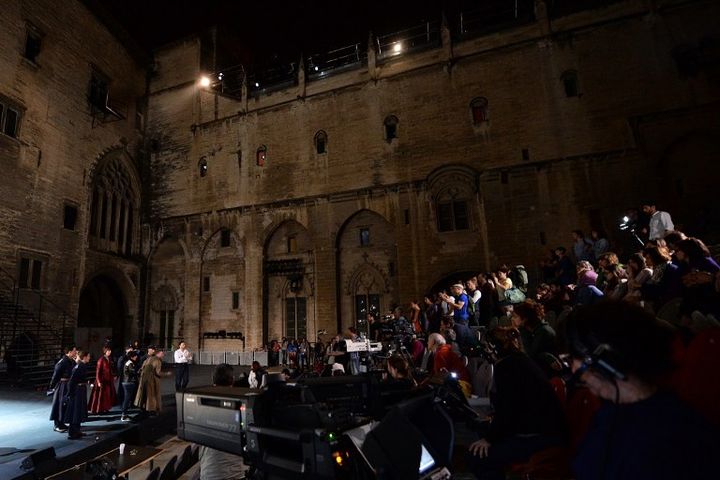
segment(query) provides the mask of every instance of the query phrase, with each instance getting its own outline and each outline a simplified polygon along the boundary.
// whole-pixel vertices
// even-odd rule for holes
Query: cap
[[[345,370],[343,365],[339,363],[334,363],[332,366],[332,372],[339,371],[343,371],[341,372],[345,373]]]

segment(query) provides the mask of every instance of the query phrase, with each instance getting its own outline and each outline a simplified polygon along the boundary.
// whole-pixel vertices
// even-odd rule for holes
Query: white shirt
[[[187,349],[184,350],[178,349],[174,352],[174,362],[177,363],[191,363],[192,359],[192,355],[190,351]]]
[[[651,217],[649,221],[649,239],[652,240],[661,239],[665,237],[667,231],[674,231],[674,226],[670,214],[662,211],[656,211]]]
[[[477,303],[481,298],[481,291],[478,289],[476,289],[473,293],[472,297],[471,298],[472,303]]]

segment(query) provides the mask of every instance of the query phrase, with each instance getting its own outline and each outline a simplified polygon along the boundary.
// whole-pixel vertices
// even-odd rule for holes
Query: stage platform
[[[82,425],[83,439],[67,440],[67,433],[53,432],[53,424],[49,419],[51,399],[41,392],[0,385],[0,479],[5,480],[31,478],[43,478],[51,473],[85,461],[115,447],[121,443],[134,444],[148,444],[164,435],[174,432],[176,417],[174,390],[174,376],[161,381],[164,411],[159,416],[131,422],[120,422],[120,407],[116,406],[108,414],[92,416]],[[213,366],[193,365],[190,370],[189,387],[209,385]],[[47,456],[47,448],[54,449],[55,459],[50,461],[39,461]],[[37,465],[29,465],[28,459],[31,455],[38,460]]]

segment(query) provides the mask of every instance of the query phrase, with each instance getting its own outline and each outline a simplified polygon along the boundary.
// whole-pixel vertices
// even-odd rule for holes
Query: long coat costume
[[[67,403],[64,420],[71,425],[78,425],[87,419],[87,369],[87,365],[82,362],[78,362],[72,372],[67,389]]]
[[[162,403],[161,399],[160,380],[163,376],[161,372],[162,364],[162,360],[153,355],[148,357],[141,369],[140,380],[137,393],[135,399],[135,405],[147,411],[157,412],[161,411]]]
[[[97,363],[95,384],[92,389],[89,408],[91,413],[95,413],[108,412],[117,401],[114,383],[111,360],[104,356],[99,359]]]
[[[63,403],[67,393],[68,382],[70,378],[76,362],[65,354],[55,365],[53,375],[51,379],[49,389],[54,390],[50,416],[50,420],[56,421],[56,424],[65,423],[65,412],[63,408]]]

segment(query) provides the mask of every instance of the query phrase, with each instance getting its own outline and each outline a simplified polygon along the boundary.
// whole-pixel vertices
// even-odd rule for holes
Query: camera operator
[[[203,446],[200,446],[199,452],[200,472],[200,480],[237,480],[244,479],[247,468],[244,464],[242,457]],[[219,364],[215,369],[212,375],[212,382],[213,386],[220,386],[231,387],[234,381],[233,368],[227,364]]]
[[[720,469],[718,432],[712,429],[704,418],[682,402],[672,393],[660,390],[661,380],[672,372],[672,332],[643,308],[620,302],[605,302],[594,306],[578,308],[568,320],[565,331],[573,362],[574,377],[581,379],[590,390],[604,401],[580,447],[573,464],[577,480],[629,480],[644,479],[663,480],[678,479],[691,480],[712,478]]]
[[[512,464],[526,461],[536,452],[552,446],[560,446],[565,443],[566,431],[564,412],[546,376],[535,362],[523,352],[519,331],[512,327],[497,327],[488,334],[488,340],[494,347],[496,354],[494,370],[494,389],[491,393],[491,400],[494,410],[491,423],[485,423],[479,433],[481,438],[470,445],[468,458],[472,472],[480,479],[505,479],[504,470]]]

